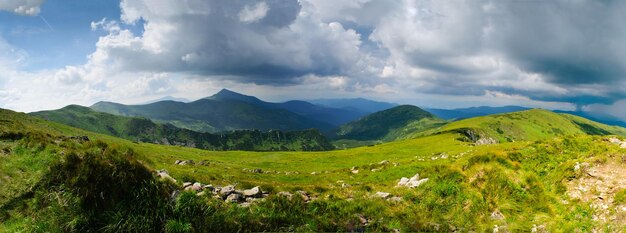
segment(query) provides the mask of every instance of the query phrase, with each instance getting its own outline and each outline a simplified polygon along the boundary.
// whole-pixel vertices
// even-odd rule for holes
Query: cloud
[[[284,1],[234,1],[230,2],[194,0],[182,2],[173,0],[148,1],[144,0],[125,0],[121,2],[122,14],[121,21],[128,24],[137,23],[141,19],[144,24],[143,34],[135,35],[131,31],[112,26],[118,25],[106,20],[92,23],[92,28],[102,28],[109,33],[98,41],[96,51],[90,56],[94,62],[105,63],[116,69],[129,71],[164,72],[180,72],[215,77],[223,77],[244,82],[273,85],[285,85],[294,84],[300,76],[312,74],[320,76],[349,74],[354,69],[360,69],[370,65],[362,61],[369,58],[360,51],[360,35],[354,30],[344,27],[340,22],[322,22],[310,4],[294,0]],[[117,30],[109,30],[111,26]]]
[[[247,5],[240,11],[238,15],[240,21],[248,23],[254,22],[264,18],[266,15],[269,9],[268,5],[264,2],[259,2],[259,3],[253,6]]]
[[[443,105],[454,106],[453,99],[461,103],[468,99],[497,104],[514,103],[555,108],[560,105],[566,108],[601,103],[606,105],[626,97],[623,91],[626,87],[626,28],[620,25],[626,18],[626,3],[618,1],[572,1],[560,0],[544,2],[480,0],[476,1],[392,0],[267,0],[263,1],[243,0],[232,1],[214,0],[121,0],[119,19],[104,19],[90,23],[92,30],[104,32],[85,64],[27,73],[11,68],[0,73],[4,77],[36,77],[41,85],[47,85],[67,102],[78,100],[85,102],[99,99],[138,100],[146,96],[165,94],[192,98],[205,96],[222,87],[236,87],[254,94],[257,89],[272,97],[273,90],[285,97],[291,89],[295,99],[309,96],[354,96],[363,95],[381,98],[394,97],[409,103],[424,103],[421,98],[447,99]],[[29,56],[15,48],[8,54],[0,41],[0,67],[16,67]],[[13,88],[27,87],[26,82],[4,81]],[[194,92],[187,95],[181,95],[182,90]],[[138,26],[144,30],[130,30]]]
[[[587,112],[604,117],[609,116],[620,120],[626,122],[626,99],[622,99],[610,104],[593,104],[587,105],[582,108],[583,111]]]
[[[9,11],[20,15],[33,16],[38,15],[40,11],[40,6],[43,4],[44,0],[4,0],[0,2],[0,10]]]

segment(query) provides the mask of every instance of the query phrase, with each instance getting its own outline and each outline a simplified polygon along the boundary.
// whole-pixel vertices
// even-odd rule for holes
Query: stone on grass
[[[377,192],[376,191],[375,196],[385,199],[386,199],[391,195],[390,193],[382,192]]]
[[[260,197],[262,196],[262,192],[259,186],[256,186],[256,187],[249,189],[243,191],[243,195],[246,197]]]

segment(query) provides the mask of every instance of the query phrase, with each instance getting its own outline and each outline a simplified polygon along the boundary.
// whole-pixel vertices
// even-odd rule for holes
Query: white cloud
[[[33,16],[38,15],[40,11],[40,6],[43,4],[44,0],[2,0],[0,3],[0,10],[10,11],[11,12],[22,15]]]
[[[247,5],[240,11],[238,15],[240,21],[248,23],[259,21],[265,17],[269,9],[268,5],[264,2],[260,2],[253,6]]]

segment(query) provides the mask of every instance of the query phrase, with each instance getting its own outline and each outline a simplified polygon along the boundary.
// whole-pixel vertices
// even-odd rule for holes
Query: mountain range
[[[278,130],[264,132],[257,130],[240,130],[215,133],[198,132],[177,127],[171,124],[157,124],[146,118],[119,116],[102,112],[98,112],[90,108],[75,105],[71,105],[58,110],[29,113],[41,118],[90,131],[122,138],[138,142],[146,142],[158,144],[183,146],[209,150],[284,151],[319,151],[335,149],[317,129],[311,129],[300,131],[283,132]]]

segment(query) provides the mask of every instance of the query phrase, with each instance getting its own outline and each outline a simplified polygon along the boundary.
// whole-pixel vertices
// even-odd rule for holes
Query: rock
[[[426,179],[422,179],[417,181],[410,181],[405,185],[410,188],[414,188],[418,187],[429,180],[428,178],[424,178]]]
[[[262,196],[262,192],[259,186],[257,186],[251,189],[248,189],[243,191],[243,195],[246,197],[260,197]]]
[[[358,167],[354,166],[353,167],[352,166],[350,170],[357,170]]]
[[[369,225],[369,221],[370,223],[369,218],[368,220],[365,216],[361,215],[358,215],[359,220],[362,225],[365,226]]]
[[[263,170],[259,168],[255,169],[254,168],[253,173],[263,173]]]
[[[490,217],[495,220],[503,220],[505,218],[503,214],[498,210],[496,210],[491,213]]]
[[[377,192],[376,191],[375,196],[385,199],[386,199],[391,195],[390,193],[382,192]]]
[[[203,186],[203,190],[213,191],[215,189],[213,185],[209,184],[210,185],[205,185]]]
[[[585,171],[590,167],[590,164],[586,162],[581,163],[577,162],[576,163],[574,167],[575,172],[576,171],[580,170]]]
[[[371,169],[371,172],[377,172],[381,170],[381,169],[374,168],[376,169]]]
[[[203,165],[209,165],[210,163],[210,161],[206,160],[202,160],[204,161],[199,162],[199,165],[205,166]]]
[[[385,165],[389,164],[389,161],[388,160],[384,160],[380,162],[379,161],[379,165]]]
[[[351,186],[350,185],[346,183],[344,183],[340,186],[343,188],[347,188]]]
[[[176,160],[175,163],[177,165],[178,165],[183,161],[179,160]]]
[[[198,196],[202,196],[206,194],[203,190],[202,192],[199,192],[195,195]]]
[[[194,191],[198,192],[201,191],[202,191],[203,187],[201,183],[197,182],[195,183],[191,186],[191,190]]]
[[[240,203],[239,206],[239,207],[246,208],[250,207],[251,203],[247,202],[242,202],[244,203]]]
[[[225,202],[239,202],[244,198],[240,195],[242,194],[236,193],[232,193],[226,197]]]
[[[409,179],[405,177],[402,177],[398,183],[397,186],[405,186],[407,182],[408,184],[409,180]]]
[[[399,187],[403,186],[411,188],[414,188],[419,186],[428,181],[428,178],[425,178],[420,180],[419,178],[419,174],[417,174],[415,175],[409,179],[405,177],[402,177],[398,183],[397,186]]]
[[[182,188],[183,186],[183,190],[184,189],[194,184],[190,182],[184,182]]]
[[[499,232],[499,228],[498,225],[494,225],[494,227],[492,231],[494,232],[492,233],[498,233]]]
[[[168,180],[174,183],[178,182],[177,181],[177,180],[171,177],[166,170],[161,170],[157,171],[157,177],[158,177],[164,180]]]
[[[359,172],[359,170],[352,170],[351,172],[354,174],[358,174]]]
[[[310,197],[307,192],[303,191],[296,191],[296,193],[300,195],[305,202],[308,202],[310,199]]]
[[[235,189],[234,185],[227,185],[229,186],[222,187],[220,191],[219,192],[222,197],[226,197],[235,192]]]
[[[388,201],[393,202],[400,202],[402,201],[402,197],[392,197],[388,199]]]
[[[309,174],[314,175],[318,174],[316,173],[318,172],[312,172]]]

